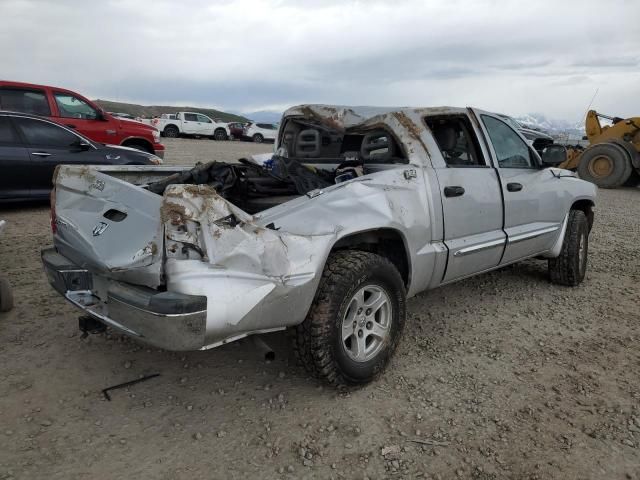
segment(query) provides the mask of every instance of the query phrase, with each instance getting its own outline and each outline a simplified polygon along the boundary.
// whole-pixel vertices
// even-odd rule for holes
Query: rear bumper
[[[205,345],[207,300],[205,296],[188,295],[170,292],[160,292],[152,289],[114,281],[92,273],[76,265],[60,254],[53,248],[46,248],[41,251],[42,262],[50,284],[66,299],[89,315],[125,334],[156,347],[176,351],[199,350]]]

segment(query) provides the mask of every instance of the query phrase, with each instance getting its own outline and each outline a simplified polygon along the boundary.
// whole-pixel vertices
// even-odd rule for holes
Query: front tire
[[[153,149],[149,146],[145,144],[134,143],[134,144],[123,145],[125,146],[139,150],[144,152],[153,154],[154,153]]]
[[[548,268],[551,281],[554,283],[567,286],[577,286],[582,282],[586,274],[588,251],[588,243],[589,227],[587,218],[583,211],[577,210],[571,210],[569,215],[561,252],[557,258],[548,259]]]
[[[224,141],[228,139],[228,137],[226,132],[224,129],[220,128],[220,129],[215,130],[214,135],[214,139],[218,141]]]
[[[371,381],[384,370],[398,343],[406,317],[406,293],[404,283],[397,269],[389,260],[373,253],[354,250],[337,251],[330,255],[313,303],[306,319],[293,330],[294,350],[298,359],[311,375],[335,385],[348,384],[363,384]]]

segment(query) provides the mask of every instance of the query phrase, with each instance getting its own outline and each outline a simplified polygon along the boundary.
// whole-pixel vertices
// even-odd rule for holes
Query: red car
[[[158,130],[148,125],[138,122],[115,117],[84,97],[72,91],[55,87],[0,80],[0,110],[19,112],[43,116],[76,130],[81,134],[99,143],[127,146],[143,150],[163,158],[165,149],[164,145],[159,142],[160,135]]]

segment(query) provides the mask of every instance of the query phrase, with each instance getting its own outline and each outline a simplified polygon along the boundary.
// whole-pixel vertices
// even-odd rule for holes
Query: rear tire
[[[13,308],[14,304],[14,300],[12,292],[11,287],[7,279],[3,278],[0,278],[0,312],[8,312]]]
[[[397,269],[389,260],[373,253],[355,250],[346,250],[333,253],[329,256],[314,300],[306,319],[292,331],[294,351],[298,359],[311,375],[335,385],[348,384],[363,384],[371,381],[383,371],[397,346],[406,317],[406,295],[404,283]]]
[[[179,135],[179,131],[177,127],[173,125],[166,126],[163,132],[165,137],[172,138],[177,138]]]
[[[630,160],[625,149],[621,146],[615,143],[603,143],[590,146],[582,153],[577,169],[580,178],[591,182],[602,188],[616,188],[622,186],[629,178],[633,170]]]
[[[265,140],[264,139],[263,135],[259,134],[254,134],[252,138],[255,143],[261,143]]]
[[[549,259],[548,264],[548,268],[551,281],[554,283],[567,286],[577,286],[582,282],[585,276],[586,272],[588,256],[588,243],[589,227],[587,218],[583,211],[579,210],[571,210],[567,221],[567,225],[560,255],[556,258]]]

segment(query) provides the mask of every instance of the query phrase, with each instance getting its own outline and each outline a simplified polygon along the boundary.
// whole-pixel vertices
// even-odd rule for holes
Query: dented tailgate
[[[80,266],[111,278],[145,286],[156,287],[162,283],[162,225],[159,214],[163,198],[142,188],[89,167],[63,166],[59,167],[55,181],[55,222],[57,230],[54,236],[54,244],[60,253]]]

